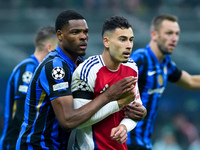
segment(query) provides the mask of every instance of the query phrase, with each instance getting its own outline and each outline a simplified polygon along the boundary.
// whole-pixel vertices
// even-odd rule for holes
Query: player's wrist
[[[124,103],[123,105],[122,101],[118,100],[117,103],[119,107],[120,108],[124,107]]]
[[[101,94],[97,97],[100,97],[101,101],[104,105],[112,101],[113,101],[111,96],[109,95],[105,92]]]
[[[123,127],[127,134],[127,128],[124,124],[120,124],[121,127]]]

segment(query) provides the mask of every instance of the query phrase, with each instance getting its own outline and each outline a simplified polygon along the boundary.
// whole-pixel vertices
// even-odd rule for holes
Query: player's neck
[[[119,69],[121,62],[116,61],[116,59],[112,58],[108,52],[104,51],[102,55],[102,58],[106,67],[110,70],[111,70],[115,71]]]
[[[166,56],[162,53],[161,52],[158,47],[157,44],[156,44],[151,41],[150,43],[150,47],[152,51],[156,57],[159,62],[161,63],[165,57]]]
[[[45,51],[37,51],[37,49],[34,53],[34,55],[40,64],[41,61],[42,63],[42,61],[48,53]]]

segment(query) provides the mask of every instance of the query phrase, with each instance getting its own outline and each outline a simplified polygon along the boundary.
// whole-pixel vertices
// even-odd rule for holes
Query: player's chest
[[[124,77],[133,76],[137,77],[137,73],[136,71],[129,67],[123,67],[125,66],[121,67],[120,68],[120,69],[116,71],[112,71],[107,69],[106,67],[102,68],[97,72],[96,77],[95,84],[94,93],[96,96],[102,93],[110,86],[116,82],[124,78]]]

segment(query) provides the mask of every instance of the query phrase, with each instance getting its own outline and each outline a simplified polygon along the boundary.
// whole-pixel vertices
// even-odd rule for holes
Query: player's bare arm
[[[181,78],[175,83],[178,85],[186,89],[200,89],[200,75],[191,75],[185,71],[182,71]]]
[[[71,129],[75,128],[86,121],[94,115],[102,106],[111,101],[113,101],[119,99],[124,94],[133,90],[134,86],[133,85],[135,81],[136,80],[132,77],[127,77],[115,83],[111,86],[103,93],[87,104],[83,106],[78,109],[73,109],[73,98],[71,95],[67,96],[59,97],[51,101],[52,106],[59,123],[64,129]],[[130,103],[130,101],[126,102],[126,101],[123,103]]]

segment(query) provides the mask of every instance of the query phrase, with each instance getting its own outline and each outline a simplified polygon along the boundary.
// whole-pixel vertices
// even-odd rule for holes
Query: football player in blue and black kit
[[[200,89],[200,75],[191,75],[185,71],[179,69],[176,65],[170,58],[170,54],[172,54],[178,42],[179,38],[180,28],[178,22],[178,18],[175,16],[167,14],[163,14],[155,17],[152,22],[150,36],[151,34],[151,39],[149,44],[145,48],[141,48],[136,50],[132,53],[131,57],[136,63],[138,67],[139,76],[138,83],[141,99],[148,112],[145,118],[137,124],[136,128],[131,132],[131,145],[129,145],[129,149],[140,150],[152,150],[151,135],[152,135],[157,112],[158,105],[161,98],[161,96],[164,91],[168,81],[172,82],[186,89]]]
[[[43,60],[37,68],[31,80],[25,102],[25,109],[24,120],[21,127],[21,131],[18,138],[16,148],[17,150],[42,149],[49,149],[53,150],[62,149],[66,149],[71,130],[89,119],[104,105],[111,101],[116,100],[128,92],[134,89],[133,85],[134,81],[133,77],[127,77],[117,82],[111,86],[103,93],[89,103],[78,109],[74,109],[73,102],[73,98],[71,90],[71,81],[72,75],[78,64],[84,60],[81,56],[84,56],[86,51],[88,38],[88,31],[89,31],[87,23],[84,17],[74,10],[65,10],[58,15],[55,25],[58,40],[58,44],[55,51],[50,52],[48,56]],[[124,104],[128,104],[133,99],[124,97]]]
[[[50,26],[49,26],[41,28],[37,32],[35,38],[35,49],[34,54],[20,62],[14,69],[9,79],[7,86],[7,90],[5,102],[4,124],[3,133],[0,140],[0,149],[3,150],[14,150],[15,148],[16,143],[20,130],[24,115],[24,105],[25,99],[30,81],[34,72],[36,68],[39,64],[51,50],[55,49],[58,40],[56,35],[55,28]]]

